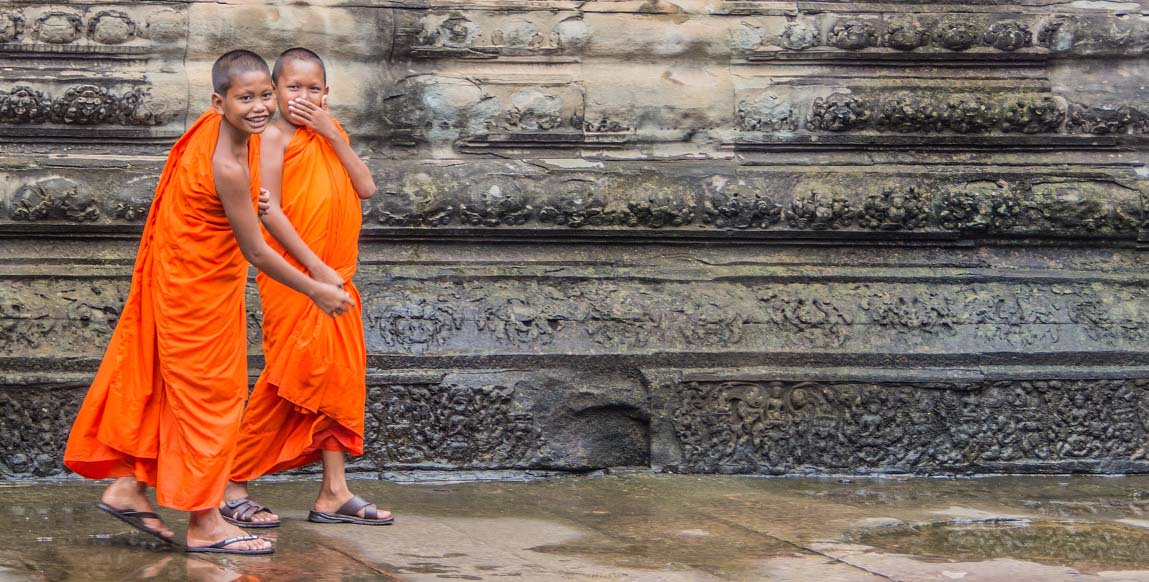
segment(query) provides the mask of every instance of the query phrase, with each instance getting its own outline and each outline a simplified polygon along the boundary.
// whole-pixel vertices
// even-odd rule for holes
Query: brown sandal
[[[377,505],[368,502],[358,496],[354,496],[334,513],[321,512],[313,510],[309,512],[308,520],[317,523],[342,523],[362,525],[389,525],[395,522],[393,515],[380,520]],[[359,517],[358,513],[365,508],[363,517]]]
[[[273,513],[270,509],[246,497],[233,500],[225,500],[223,506],[219,510],[224,519],[234,525],[245,528],[272,528],[281,526],[281,521],[256,522],[251,519],[256,515],[264,512]]]

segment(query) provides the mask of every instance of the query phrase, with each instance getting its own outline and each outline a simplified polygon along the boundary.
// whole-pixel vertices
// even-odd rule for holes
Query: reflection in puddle
[[[1082,571],[1149,569],[1149,532],[1135,528],[1112,524],[1060,522],[1017,523],[956,524],[938,524],[910,527],[880,529],[862,533],[856,539],[863,544],[896,553],[962,561],[978,561],[1002,558],[1012,558],[1050,565],[1070,567]]]

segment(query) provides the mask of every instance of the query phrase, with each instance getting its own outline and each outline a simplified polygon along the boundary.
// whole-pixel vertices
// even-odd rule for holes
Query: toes
[[[255,540],[240,542],[242,545],[242,549],[249,550],[259,550],[266,549],[271,547],[271,543],[264,539],[260,538],[259,540]]]

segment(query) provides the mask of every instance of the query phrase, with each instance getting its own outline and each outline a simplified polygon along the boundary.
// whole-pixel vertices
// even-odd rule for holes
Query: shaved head
[[[227,52],[216,60],[212,68],[212,79],[214,92],[225,97],[235,77],[241,74],[253,71],[263,72],[270,75],[266,62],[258,55],[252,51],[240,49]]]
[[[282,66],[286,63],[299,61],[312,62],[318,65],[322,72],[324,85],[326,85],[326,71],[325,66],[321,58],[314,52],[308,49],[300,47],[295,47],[284,51],[276,60],[272,72],[272,78],[273,82],[278,83],[282,70]]]

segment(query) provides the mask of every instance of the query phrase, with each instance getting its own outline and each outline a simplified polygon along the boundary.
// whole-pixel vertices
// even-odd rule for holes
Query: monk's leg
[[[220,506],[220,511],[225,511],[227,503],[250,498],[249,481],[236,482],[238,481],[229,481],[224,496],[224,500]],[[256,524],[261,523],[280,522],[280,517],[268,508],[264,508],[268,511],[259,511],[246,518],[246,520]],[[235,516],[236,519],[242,519],[238,516]]]
[[[318,512],[335,513],[348,501],[354,497],[347,484],[345,472],[346,459],[344,450],[338,446],[338,440],[329,435],[321,445],[321,457],[323,468],[323,480],[320,493],[314,508]],[[378,510],[377,519],[384,520],[392,517],[390,511]],[[365,517],[366,506],[357,512],[357,517]]]
[[[101,497],[101,502],[114,509],[144,512],[156,512],[147,496],[147,484],[138,481],[132,474],[132,468],[125,464],[120,468],[114,469],[112,472],[123,475],[116,477],[112,483],[106,488]],[[158,532],[165,537],[171,537],[175,534],[159,518],[146,518],[141,520],[145,526]]]
[[[291,413],[292,404],[276,395],[274,387],[267,382],[265,373],[257,381],[243,413],[231,475],[219,510],[224,511],[227,502],[250,498],[249,481],[261,475],[266,469],[268,456],[273,459],[281,447],[280,429]],[[248,519],[254,523],[278,522],[280,518],[277,514],[267,511],[262,511],[251,515]]]

